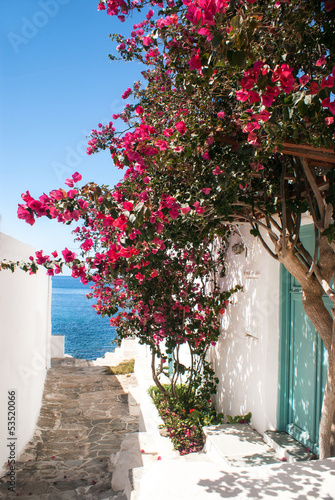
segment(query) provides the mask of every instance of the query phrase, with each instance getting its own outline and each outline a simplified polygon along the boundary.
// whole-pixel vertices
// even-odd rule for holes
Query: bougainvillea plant
[[[331,455],[331,427],[335,410],[335,349],[332,316],[323,305],[322,297],[325,292],[335,302],[331,281],[335,270],[335,257],[332,245],[335,231],[332,219],[335,192],[332,166],[334,145],[335,1],[289,0],[212,0],[148,2],[117,0],[99,1],[98,9],[123,21],[135,9],[143,12],[143,21],[134,26],[128,37],[113,35],[119,56],[129,60],[138,60],[146,66],[141,81],[127,88],[122,96],[125,101],[132,95],[135,104],[126,104],[123,112],[113,116],[114,123],[102,124],[92,131],[87,152],[93,154],[108,148],[116,168],[125,169],[124,180],[112,190],[92,184],[80,189],[74,186],[79,174],[68,180],[69,191],[59,189],[34,200],[27,191],[19,208],[19,217],[32,225],[37,217],[57,218],[60,222],[83,221],[76,233],[82,242],[83,255],[79,258],[65,248],[62,259],[45,256],[41,252],[21,267],[34,273],[38,265],[47,266],[49,274],[59,272],[64,261],[71,266],[73,276],[97,282],[93,294],[98,295],[100,312],[115,314],[117,302],[125,309],[124,315],[115,319],[122,337],[133,325],[137,334],[147,339],[160,359],[165,357],[157,348],[162,337],[170,349],[178,347],[181,338],[194,349],[215,341],[218,313],[227,299],[213,276],[218,261],[213,248],[215,237],[226,239],[229,224],[242,221],[250,223],[252,234],[258,237],[268,252],[295,276],[302,286],[304,307],[322,339],[328,353],[329,365],[320,429],[320,457]],[[311,256],[299,239],[302,212],[310,212],[315,228],[315,251]],[[117,133],[115,123],[118,119],[127,123],[127,132]],[[177,294],[173,285],[176,276],[180,277],[181,286]],[[193,315],[196,309],[201,317],[208,306],[210,311],[203,320]],[[14,267],[15,263],[4,263],[3,267]],[[313,147],[313,162],[308,158]]]

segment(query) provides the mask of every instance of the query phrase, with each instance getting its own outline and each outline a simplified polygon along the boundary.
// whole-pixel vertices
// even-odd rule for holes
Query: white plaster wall
[[[51,335],[51,358],[64,358],[65,356],[64,351],[65,339],[65,335]]]
[[[226,290],[238,284],[242,285],[244,290],[233,296],[222,321],[222,333],[219,341],[211,353],[217,375],[220,380],[217,395],[217,409],[231,416],[252,412],[252,425],[261,433],[269,429],[275,429],[277,421],[277,403],[279,339],[279,264],[266,251],[258,240],[250,234],[250,227],[246,225],[238,227],[242,236],[232,235],[227,257],[228,262],[227,277],[223,279]],[[232,253],[232,246],[243,241],[247,248],[247,253],[236,255]]]
[[[41,403],[46,372],[50,366],[51,306],[51,284],[43,269],[36,275],[29,275],[20,270],[14,272],[2,270],[0,274],[0,467],[8,460],[7,405],[9,390],[16,390],[16,457],[20,453],[33,434]],[[15,260],[26,260],[34,253],[34,249],[0,232],[0,259]]]

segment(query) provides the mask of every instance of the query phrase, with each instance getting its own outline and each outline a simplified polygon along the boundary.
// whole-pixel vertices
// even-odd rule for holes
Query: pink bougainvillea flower
[[[335,101],[331,102],[329,105],[329,109],[332,114],[335,115]]]
[[[37,264],[41,265],[45,263],[50,260],[50,257],[47,255],[43,256],[43,252],[42,250],[40,251],[35,251],[36,259]]]
[[[89,239],[85,240],[81,245],[80,247],[86,252],[90,250],[93,246],[93,241],[90,237]]]
[[[254,102],[258,102],[262,99],[261,98],[258,92],[257,92],[250,90],[249,93],[249,98],[248,100],[249,104],[256,103]]]
[[[212,188],[204,188],[203,187],[202,192],[207,195],[208,194],[210,193],[211,189]]]
[[[168,144],[167,141],[159,139],[159,140],[156,141],[155,144],[158,148],[160,151],[164,151],[168,148]]]
[[[317,66],[319,67],[325,65],[327,63],[326,59],[324,55],[322,55],[320,59],[317,60],[316,65]]]
[[[262,110],[261,112],[254,116],[256,118],[254,119],[260,120],[264,122],[268,121],[271,115],[270,114],[267,110]]]
[[[293,68],[291,68],[285,63],[283,63],[283,64],[279,66],[279,65],[276,66],[273,72],[272,81],[273,82],[279,81],[281,86],[281,87],[285,93],[289,93],[292,89],[294,85],[295,81],[294,77],[293,76]]]
[[[166,137],[171,137],[174,133],[173,129],[172,128],[168,128],[164,130],[163,133]]]
[[[72,188],[74,185],[74,180],[72,179],[66,179],[65,182],[66,185]]]
[[[222,315],[225,313],[225,308],[221,308],[219,311],[219,314]]]
[[[149,36],[144,36],[142,42],[143,40],[143,45],[149,47],[152,43],[152,38]]]
[[[55,251],[50,254],[55,258],[59,257],[58,256],[58,255],[57,251]]]
[[[71,189],[73,190],[69,190],[67,193],[68,198],[73,199],[76,195],[79,192],[75,189]]]
[[[223,172],[220,168],[221,167],[217,166],[212,170],[213,175],[217,176]]]
[[[132,89],[131,88],[127,88],[121,96],[122,99],[127,99],[132,92]]]
[[[191,59],[188,62],[189,67],[191,71],[194,70],[201,70],[202,64],[201,65],[201,60],[199,55],[200,51],[200,49],[198,49]]]
[[[259,163],[251,162],[253,163],[250,163],[251,168],[257,172],[264,169],[264,167]]]
[[[327,88],[325,87],[332,88],[334,85],[334,77],[331,75],[327,77],[329,78],[324,77],[322,80],[321,84],[321,88]]]
[[[196,213],[200,214],[204,213],[205,209],[205,207],[200,206],[200,203],[199,202],[195,202],[194,205],[194,207],[196,211]]]
[[[299,79],[300,84],[303,86],[304,86],[308,83],[310,79],[309,75],[305,74],[306,75],[301,76]]]
[[[75,183],[80,181],[81,179],[82,181],[82,175],[77,172],[75,172],[72,176],[73,179]],[[101,125],[100,123],[99,125]]]
[[[162,459],[161,456],[158,456],[157,459],[159,461],[163,460]]]
[[[314,95],[318,93],[319,89],[318,87],[318,83],[314,81],[312,83],[311,81],[310,88],[310,94]]]
[[[334,117],[326,117],[325,120],[327,125],[332,125],[330,124],[334,123]]]
[[[28,211],[26,206],[19,203],[17,213],[18,218],[24,220],[24,221],[32,226],[35,222],[35,219],[33,215],[30,211]]]
[[[133,203],[131,202],[123,202],[122,207],[127,211],[132,211],[133,209]]]
[[[205,36],[208,41],[211,41],[213,39],[213,35],[212,33],[209,29],[205,28],[201,28],[198,30],[198,34]]]
[[[158,271],[157,270],[153,270],[150,274],[151,277],[154,278],[158,276]]]
[[[66,263],[67,262],[73,262],[75,260],[76,256],[76,254],[75,253],[71,251],[66,248],[61,252]]]
[[[135,112],[136,110],[136,114],[138,115],[142,115],[144,111],[142,106],[137,106]]]
[[[186,126],[184,122],[182,121],[178,122],[177,122],[175,126],[178,132],[182,135],[184,135],[185,134],[187,129],[186,130]]]
[[[322,106],[329,109],[332,114],[335,115],[335,101],[330,102],[330,98],[326,98],[321,101]]]
[[[249,92],[243,89],[239,91],[238,90],[235,94],[238,101],[244,102],[248,100],[249,96]]]
[[[267,86],[266,92],[262,94],[262,99],[263,105],[267,107],[271,106],[274,101],[276,98],[280,93],[280,91],[278,87],[275,87]]]
[[[181,212],[185,215],[191,210],[189,206],[184,206],[186,207],[181,207]]]
[[[57,190],[52,190],[49,194],[51,198],[56,200],[60,200],[66,197],[67,195],[66,191],[62,190],[64,189],[59,189]]]
[[[223,119],[225,116],[225,112],[223,111],[221,111],[217,113],[217,117]]]
[[[253,132],[250,132],[248,135],[248,143],[252,145],[257,145],[258,143],[258,139],[257,135]]]
[[[172,220],[173,219],[177,219],[179,215],[179,211],[177,207],[174,207],[169,210],[169,214]]]

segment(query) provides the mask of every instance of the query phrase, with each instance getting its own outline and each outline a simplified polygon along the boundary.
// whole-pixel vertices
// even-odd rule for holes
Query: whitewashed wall
[[[269,429],[275,429],[277,421],[278,361],[279,333],[279,264],[266,251],[258,240],[250,234],[250,226],[239,226],[241,236],[236,234],[232,237],[227,257],[228,263],[227,276],[224,280],[226,289],[241,284],[244,290],[234,295],[222,322],[222,333],[218,343],[211,353],[217,375],[220,381],[217,396],[217,408],[226,415],[244,414],[252,411],[252,425],[261,433]],[[232,252],[233,245],[242,242],[246,245],[247,251],[237,255]]]
[[[20,270],[13,272],[5,270],[0,272],[0,468],[8,460],[7,405],[8,390],[16,390],[16,455],[18,455],[32,436],[40,408],[46,372],[50,366],[51,304],[51,284],[43,269],[36,275],[31,276]],[[34,249],[0,232],[0,260],[5,258],[9,260],[26,260],[34,253]]]

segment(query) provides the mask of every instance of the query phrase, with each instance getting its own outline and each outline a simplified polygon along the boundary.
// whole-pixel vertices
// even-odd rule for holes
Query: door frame
[[[282,264],[280,270],[280,300],[279,305],[280,309],[279,320],[280,335],[279,342],[279,363],[278,386],[277,426],[278,431],[282,431],[287,432],[287,426],[289,422],[290,386],[291,368],[291,341],[290,337],[291,331],[291,301],[290,292],[300,291],[302,287],[296,287],[292,286],[292,277]],[[320,392],[324,383],[322,375],[323,356],[322,355],[322,340],[318,334],[318,343],[317,392],[315,412],[316,415],[321,414],[321,410],[322,398]],[[302,237],[306,236],[313,233],[313,225],[307,225],[302,227],[300,233]],[[318,454],[318,445],[311,444],[311,449]],[[320,423],[316,422],[316,430]],[[305,446],[309,446],[308,442]]]

